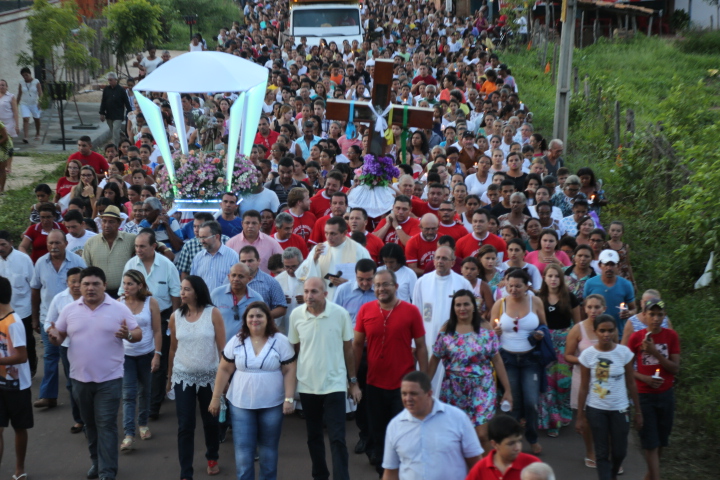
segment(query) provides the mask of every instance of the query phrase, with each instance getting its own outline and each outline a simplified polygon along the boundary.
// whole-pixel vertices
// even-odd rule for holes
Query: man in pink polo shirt
[[[242,220],[243,231],[239,234],[231,238],[225,245],[238,253],[245,246],[253,246],[258,251],[260,263],[259,267],[264,272],[270,274],[269,270],[267,266],[268,259],[275,254],[283,254],[283,249],[276,239],[260,231],[260,223],[261,219],[259,211],[254,210],[249,210],[243,213]]]
[[[52,323],[47,333],[51,342],[58,346],[68,337],[71,341],[67,356],[71,365],[70,374],[74,396],[84,421],[92,463],[86,478],[116,478],[118,467],[118,439],[117,416],[122,396],[122,379],[124,372],[124,341],[134,343],[142,340],[142,332],[130,310],[123,304],[118,302],[105,293],[106,279],[103,270],[97,267],[87,267],[80,273],[81,298],[67,305],[61,313],[56,323]]]

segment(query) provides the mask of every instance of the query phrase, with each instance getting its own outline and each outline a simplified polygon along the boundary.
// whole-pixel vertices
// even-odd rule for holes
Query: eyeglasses
[[[386,288],[390,288],[394,286],[395,286],[395,284],[388,282],[384,282],[386,283],[381,283],[379,284],[375,283],[374,285],[375,289]]]
[[[287,270],[295,270],[300,266],[298,265],[289,265],[283,264],[284,268]]]

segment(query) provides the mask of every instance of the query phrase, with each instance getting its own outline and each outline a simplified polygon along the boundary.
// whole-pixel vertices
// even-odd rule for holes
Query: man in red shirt
[[[294,222],[292,233],[297,235],[307,241],[311,234],[316,221],[316,217],[313,213],[309,211],[311,204],[308,190],[301,187],[296,187],[291,190],[288,195],[288,212],[292,215]]]
[[[398,299],[396,295],[398,285],[395,273],[387,269],[376,273],[374,280],[374,291],[378,301],[364,304],[357,313],[353,345],[353,349],[356,365],[360,365],[364,347],[367,341],[367,360],[366,401],[373,442],[373,452],[366,452],[378,470],[382,474],[382,462],[385,434],[389,421],[404,409],[400,389],[403,376],[415,369],[416,357],[421,372],[427,372],[427,361],[428,357],[423,320],[418,308],[412,304]],[[413,339],[416,351],[413,356]]]
[[[265,159],[270,157],[272,144],[275,144],[280,134],[270,129],[270,124],[269,119],[265,116],[261,116],[258,126],[258,130],[253,144],[261,144],[266,147],[266,152]]]
[[[100,154],[92,151],[92,144],[90,136],[81,136],[77,142],[78,151],[69,156],[68,161],[73,160],[79,160],[83,166],[87,165],[93,167],[97,175],[104,177],[109,167],[107,160]]]
[[[493,448],[488,455],[474,465],[468,474],[465,480],[521,480],[521,473],[524,468],[531,463],[540,462],[539,458],[522,452],[522,441],[524,434],[524,428],[512,417],[508,415],[496,415],[487,424],[488,437]]]
[[[341,172],[333,170],[328,173],[325,182],[325,188],[319,192],[310,199],[310,210],[316,218],[320,218],[331,213],[330,203],[332,195],[336,192],[341,191],[343,179]]]
[[[373,234],[380,238],[385,243],[396,243],[404,247],[412,236],[420,233],[419,220],[415,218],[410,218],[411,201],[409,197],[402,195],[395,196],[392,212],[381,221]]]
[[[405,251],[407,266],[410,268],[419,276],[423,274],[427,265],[433,263],[434,252],[437,248],[438,234],[438,228],[439,220],[432,214],[425,214],[420,221],[420,225],[421,233],[411,237],[406,246]]]
[[[441,202],[448,197],[447,196],[446,187],[440,183],[431,183],[428,188],[428,199],[427,203],[423,202],[418,208],[413,208],[413,214],[420,218],[427,213],[431,213],[439,218],[439,210]]]
[[[335,217],[339,217],[344,218],[344,216],[347,211],[347,195],[339,191],[332,194],[330,205],[330,214],[323,216],[317,220],[314,226],[308,242],[311,248],[315,245],[322,243],[326,241],[324,230],[325,225],[330,218]]]
[[[481,247],[488,244],[494,246],[498,252],[498,261],[504,261],[507,257],[507,246],[504,240],[488,231],[489,211],[482,209],[478,209],[473,213],[471,221],[472,221],[473,233],[469,233],[458,241],[456,247],[456,256],[463,259],[470,256],[475,256]]]
[[[350,236],[357,231],[365,235],[366,241],[365,247],[370,254],[372,259],[378,264],[380,263],[380,251],[384,245],[384,242],[374,235],[366,230],[366,228],[368,217],[367,212],[362,207],[356,207],[351,209],[348,218],[348,227],[349,225],[348,236]]]
[[[293,216],[285,212],[280,212],[275,219],[275,227],[276,231],[273,235],[273,238],[278,241],[283,250],[284,250],[290,247],[295,247],[299,249],[303,255],[303,259],[307,258],[308,252],[307,243],[303,238],[296,234],[292,233],[294,222]]]
[[[429,67],[425,64],[421,64],[418,69],[418,74],[412,81],[412,85],[416,85],[417,83],[422,81],[427,85],[433,85],[437,86],[437,80],[433,76],[429,74]]]
[[[453,202],[447,200],[443,200],[438,211],[440,215],[440,222],[438,230],[438,236],[450,235],[456,242],[461,238],[467,235],[468,232],[464,225],[456,221],[456,210]]]
[[[421,211],[426,208],[426,203],[417,197],[413,196],[413,192],[415,185],[415,181],[411,175],[405,174],[400,177],[397,184],[395,185],[400,194],[406,196],[411,199],[412,204],[411,207],[412,212]],[[412,216],[416,216],[413,212]]]

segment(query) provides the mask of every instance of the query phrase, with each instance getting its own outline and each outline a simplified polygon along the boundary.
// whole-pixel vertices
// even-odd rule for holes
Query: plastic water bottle
[[[511,411],[511,405],[509,401],[505,400],[501,403],[501,409],[503,412],[507,412]]]
[[[226,420],[226,414],[227,408],[224,395],[222,395],[220,401],[221,399],[220,406],[219,419],[218,419],[220,423],[224,423]]]

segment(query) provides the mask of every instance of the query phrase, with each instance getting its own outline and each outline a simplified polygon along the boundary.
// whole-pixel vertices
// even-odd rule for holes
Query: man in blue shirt
[[[378,267],[372,259],[362,259],[357,262],[355,267],[356,279],[347,282],[339,286],[333,301],[344,308],[349,312],[354,329],[357,313],[362,305],[377,300],[373,288],[373,280]],[[367,350],[366,345],[363,350],[363,354],[359,364],[357,377],[360,388],[363,393],[363,397],[357,407],[355,420],[359,430],[359,439],[354,450],[356,454],[374,451],[369,430],[369,422],[367,410],[367,403],[364,396],[367,374]]]
[[[254,246],[246,245],[240,249],[239,257],[241,262],[248,267],[250,274],[250,279],[248,286],[260,295],[271,311],[272,317],[274,319],[284,316],[287,310],[287,304],[285,295],[280,284],[271,276],[260,269],[260,257],[258,251]]]
[[[584,298],[592,294],[599,294],[605,298],[607,307],[605,313],[614,317],[617,324],[618,331],[621,337],[627,319],[637,313],[634,288],[631,282],[617,275],[617,267],[620,259],[618,254],[615,250],[607,249],[601,252],[598,258],[599,264],[602,274],[591,278],[586,283],[584,289]]]
[[[155,233],[157,241],[162,243],[173,250],[174,254],[178,252],[183,248],[183,236],[181,227],[175,218],[170,217],[163,211],[163,207],[159,199],[151,197],[144,200],[143,210],[145,218],[138,224],[139,228],[151,228]]]
[[[222,234],[231,238],[242,232],[242,219],[236,215],[238,208],[237,204],[238,200],[237,196],[232,193],[227,192],[223,194],[221,204],[221,215],[217,218],[217,222],[222,226]]]
[[[263,298],[255,291],[247,287],[251,278],[249,269],[243,263],[237,263],[230,270],[228,276],[229,284],[223,285],[215,289],[211,293],[212,303],[218,308],[223,318],[225,326],[226,338],[226,342],[239,333],[243,323],[242,318],[247,307],[251,303],[257,301],[263,302]]]

